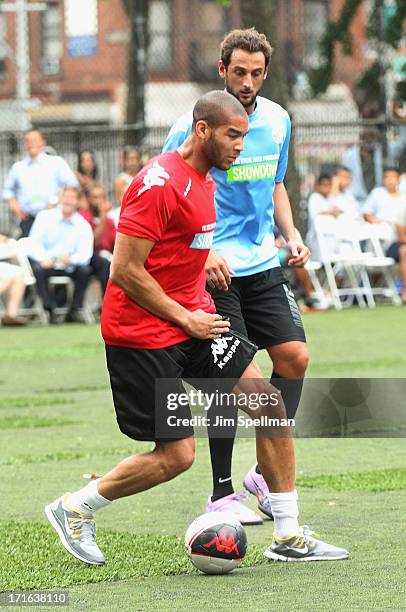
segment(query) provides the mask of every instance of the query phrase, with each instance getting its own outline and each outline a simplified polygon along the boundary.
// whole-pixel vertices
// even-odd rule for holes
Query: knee
[[[399,258],[403,261],[405,258],[406,260],[406,244],[401,244],[399,247]]]
[[[306,371],[309,364],[309,356],[307,346],[305,343],[302,343],[298,346],[287,355],[286,356],[286,364],[289,370],[289,377],[294,378],[302,378],[305,374]]]
[[[164,481],[168,481],[186,471],[192,466],[195,458],[194,444],[186,443],[189,441],[179,441],[181,442],[166,443],[164,447],[156,450],[160,459],[160,464]]]
[[[84,266],[79,266],[77,267],[75,272],[76,272],[77,277],[84,278],[89,278],[92,272],[92,267],[91,269],[90,265],[82,265]]]
[[[305,373],[308,367],[309,363],[309,355],[308,351],[307,346],[306,344],[303,344],[303,346],[296,357],[295,362],[295,368],[302,377]]]

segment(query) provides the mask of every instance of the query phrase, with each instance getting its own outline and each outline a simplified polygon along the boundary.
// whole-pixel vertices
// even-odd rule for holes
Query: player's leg
[[[308,363],[308,353],[302,320],[292,292],[283,271],[279,267],[251,277],[247,282],[244,294],[244,315],[249,337],[261,347],[266,349],[273,362],[273,371],[271,381],[282,393],[284,400],[288,418],[294,418],[300,401],[304,376]],[[272,512],[265,479],[261,475],[261,471],[259,465],[254,465],[244,479],[244,486],[251,493],[257,497],[259,509],[271,518]]]
[[[240,493],[235,493],[232,478],[232,458],[235,436],[231,435],[226,438],[214,436],[209,434],[209,442],[213,484],[213,490],[206,508],[206,512],[217,511],[234,512],[242,524],[259,524],[263,522],[261,517],[243,504],[244,499]],[[241,300],[239,279],[233,279],[228,291],[217,289],[209,289],[215,303],[217,312],[230,320],[231,328],[245,336],[247,334],[241,310]],[[215,423],[215,411],[221,411],[221,407],[213,406],[208,413],[208,417]]]
[[[298,505],[298,497],[295,487],[295,469],[294,446],[291,432],[285,424],[286,418],[286,410],[280,393],[277,406],[273,401],[276,389],[267,381],[258,376],[258,368],[251,363],[245,371],[237,385],[235,392],[240,395],[245,394],[247,398],[247,405],[249,414],[249,397],[251,393],[265,393],[271,400],[268,406],[263,405],[255,410],[254,417],[266,416],[272,419],[279,419],[280,425],[271,425],[273,427],[257,428],[257,460],[269,490],[269,495],[274,517],[274,533],[272,543],[264,553],[266,557],[274,560],[291,561],[338,560],[348,558],[348,552],[344,549],[330,545],[315,538],[314,533],[307,529],[300,528],[298,521],[299,512]]]
[[[105,558],[96,543],[94,513],[111,504],[114,500],[140,492],[172,479],[189,468],[193,464],[194,454],[194,441],[192,437],[188,439],[169,442],[157,442],[153,451],[128,457],[119,464],[103,477],[92,482],[72,494],[67,493],[46,507],[46,515],[58,534],[64,547],[74,556],[85,563],[99,565],[105,563]]]
[[[188,468],[192,464],[194,455],[194,442],[191,436],[193,432],[191,428],[186,428],[175,436],[178,440],[162,442],[156,435],[156,412],[161,408],[155,405],[155,379],[166,378],[173,379],[173,389],[178,392],[183,389],[180,378],[187,355],[182,343],[165,349],[145,350],[132,349],[115,346],[106,346],[106,354],[117,421],[121,431],[132,439],[155,442],[154,450],[127,458],[106,475],[72,494],[66,494],[47,506],[45,512],[51,524],[57,532],[63,545],[71,554],[85,563],[99,565],[105,562],[104,556],[96,544],[94,512],[111,504],[113,500],[145,490],[170,479]],[[190,410],[184,406],[182,416],[190,417]]]

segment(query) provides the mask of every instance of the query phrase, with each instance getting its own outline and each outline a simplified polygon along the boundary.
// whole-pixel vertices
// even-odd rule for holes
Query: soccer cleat
[[[263,522],[261,517],[241,502],[247,499],[246,493],[234,493],[219,499],[213,502],[209,496],[206,512],[228,512],[233,514],[241,524],[246,525],[262,524]]]
[[[104,565],[105,559],[97,545],[95,539],[96,531],[94,519],[92,515],[85,515],[72,510],[67,509],[64,505],[69,494],[66,494],[45,507],[45,512],[49,521],[56,531],[65,549],[82,562],[92,565]]]
[[[278,538],[274,533],[272,544],[264,551],[264,556],[271,560],[292,562],[319,561],[331,561],[347,559],[350,556],[347,550],[328,544],[316,538],[314,532],[310,530],[307,526],[302,526],[299,530],[298,534],[290,538]]]
[[[256,465],[254,465],[247,474],[244,479],[243,484],[246,490],[253,495],[257,497],[258,503],[258,508],[273,521],[273,517],[271,507],[268,495],[269,495],[269,489],[262,475],[256,472]]]

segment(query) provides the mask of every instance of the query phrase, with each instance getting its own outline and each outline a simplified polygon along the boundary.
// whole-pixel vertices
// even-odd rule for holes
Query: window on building
[[[217,69],[220,43],[225,33],[229,28],[228,19],[228,11],[219,5],[216,0],[203,0],[199,2],[198,11],[198,27],[195,28],[195,33],[191,39],[190,57],[192,77],[195,80],[216,80],[218,77]]]
[[[171,0],[151,0],[149,8],[149,36],[148,65],[150,69],[157,70],[163,70],[169,68],[173,62],[173,39],[172,16],[173,8]]]
[[[320,57],[319,42],[325,31],[328,19],[328,3],[324,0],[305,0],[304,5],[304,57],[303,59],[305,68],[312,68],[318,65]]]
[[[63,46],[61,32],[61,17],[60,6],[57,4],[48,4],[47,9],[41,13],[42,48],[41,70],[44,75],[54,75],[59,73],[61,57],[63,52]]]
[[[7,32],[7,22],[5,14],[0,14],[0,78],[4,78],[6,76],[7,68],[6,62],[8,55]]]

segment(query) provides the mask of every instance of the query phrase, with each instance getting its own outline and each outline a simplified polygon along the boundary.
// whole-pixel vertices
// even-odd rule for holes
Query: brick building
[[[31,66],[31,96],[42,101],[42,107],[31,114],[35,123],[50,125],[83,122],[89,123],[120,124],[125,120],[128,45],[130,38],[130,25],[122,0],[86,0],[88,13],[84,13],[84,0],[46,0],[47,11],[29,13],[29,51]],[[213,0],[149,0],[149,36],[147,102],[147,119],[150,124],[169,123],[173,113],[167,106],[163,110],[161,101],[170,99],[176,117],[181,106],[188,108],[198,93],[216,80],[216,67],[219,43],[225,31],[240,24],[240,0],[234,0],[229,8],[222,8]],[[328,18],[336,17],[344,0],[278,0],[277,44],[281,47],[289,84],[293,85],[296,75],[314,65],[318,56],[317,42],[325,27]],[[0,86],[0,101],[14,99],[16,90],[16,69],[13,54],[16,48],[16,16],[11,13],[2,13],[0,19]],[[336,78],[350,86],[354,77],[365,67],[365,9],[361,8],[352,25],[354,35],[354,56],[350,58],[340,55]]]

